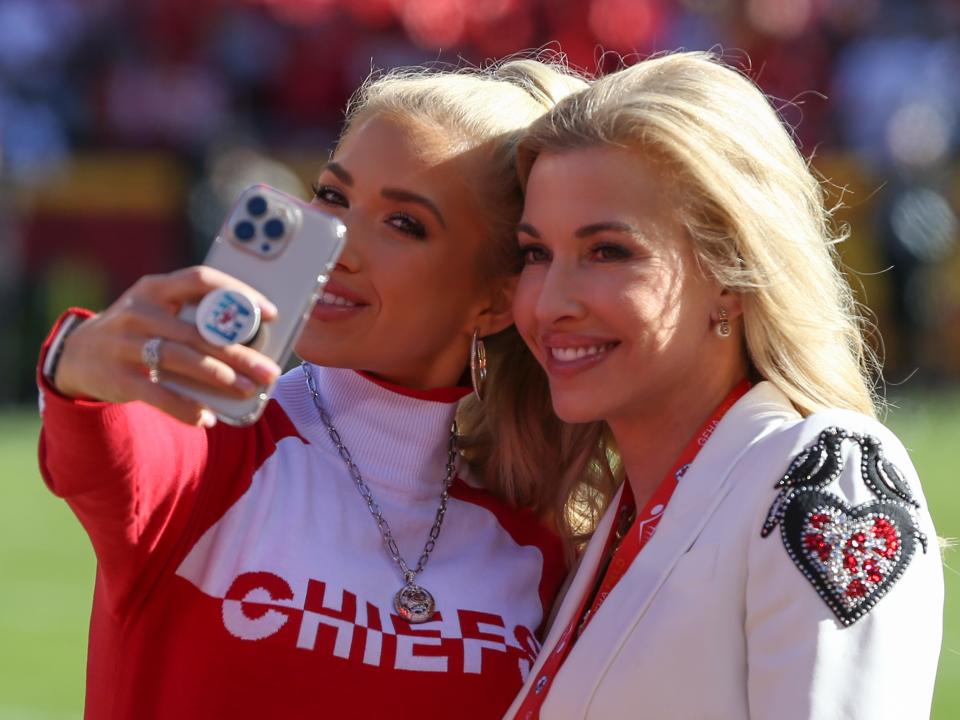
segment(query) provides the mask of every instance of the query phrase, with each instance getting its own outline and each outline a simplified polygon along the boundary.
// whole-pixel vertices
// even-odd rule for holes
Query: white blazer
[[[913,720],[929,716],[942,630],[943,578],[937,539],[912,463],[902,444],[877,421],[850,411],[825,411],[802,420],[782,393],[767,381],[752,388],[724,417],[678,485],[655,533],[593,618],[553,680],[540,716],[545,720],[641,718],[656,720],[816,719]],[[872,436],[881,442],[883,456],[897,467],[917,504],[897,524],[903,536],[889,548],[907,552],[912,524],[925,535],[926,550],[919,541],[901,576],[888,586],[874,606],[853,602],[846,614],[866,613],[846,625],[829,605],[830,593],[816,587],[809,559],[804,570],[791,558],[782,529],[813,531],[801,521],[826,507],[834,513],[829,529],[849,535],[877,527],[856,508],[896,489],[896,472],[880,462],[884,487],[872,491],[863,477],[870,459],[856,442],[831,435],[806,462],[792,462],[831,426]],[[541,681],[543,663],[554,652],[584,594],[590,592],[614,512],[608,510],[588,547],[524,688],[505,717],[513,718],[528,690]],[[762,534],[769,512],[779,497],[788,517]],[[789,497],[790,488],[774,487],[788,473],[798,496]],[[888,515],[908,502],[890,502],[879,509]],[[802,498],[816,506],[804,514]],[[838,474],[829,473],[835,460]]]

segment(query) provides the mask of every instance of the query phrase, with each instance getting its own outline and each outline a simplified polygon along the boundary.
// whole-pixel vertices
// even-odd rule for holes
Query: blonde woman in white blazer
[[[518,235],[524,262],[514,307],[517,327],[545,370],[555,412],[563,422],[591,425],[625,480],[615,495],[592,499],[607,506],[509,718],[791,719],[928,718],[941,639],[943,582],[936,536],[911,459],[901,443],[875,419],[878,404],[869,387],[873,364],[848,286],[833,262],[836,240],[819,185],[770,104],[752,82],[705,53],[678,53],[641,62],[604,78],[561,104],[534,126],[519,150],[527,201]],[[587,454],[582,469],[596,472],[598,456]]]

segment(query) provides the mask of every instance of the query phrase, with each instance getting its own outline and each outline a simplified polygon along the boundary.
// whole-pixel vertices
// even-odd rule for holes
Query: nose
[[[340,217],[347,229],[345,246],[341,253],[335,266],[335,271],[347,273],[356,273],[363,267],[364,248],[366,244],[366,233],[360,222],[353,219],[346,213]]]
[[[580,290],[576,270],[558,262],[554,262],[545,270],[534,310],[535,318],[542,324],[550,324],[565,319],[581,317],[584,313],[584,306],[580,298]]]
[[[350,273],[355,273],[359,269],[359,265],[358,259],[355,253],[351,251],[351,247],[348,241],[342,252],[335,266],[335,271]]]

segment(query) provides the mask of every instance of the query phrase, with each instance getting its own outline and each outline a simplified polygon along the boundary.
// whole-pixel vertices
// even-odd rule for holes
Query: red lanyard
[[[680,479],[714,431],[719,422],[733,404],[749,390],[750,382],[746,379],[739,383],[715,410],[680,454],[677,460],[659,484],[641,512],[636,515],[636,519],[623,536],[621,542],[616,546],[601,583],[594,596],[592,605],[584,616],[578,629],[579,634],[629,568],[635,558],[653,535]],[[629,483],[625,483],[618,511],[618,517],[631,514],[635,507],[635,501]],[[615,521],[608,538],[605,555],[609,555],[617,540],[618,528]]]
[[[606,540],[604,556],[610,557],[611,549],[615,549],[603,575],[602,581],[594,594],[586,594],[550,656],[542,667],[536,681],[528,693],[515,716],[515,720],[531,720],[539,717],[540,710],[558,670],[565,660],[576,639],[616,585],[625,574],[634,560],[652,536],[680,479],[712,434],[724,415],[752,386],[746,378],[738,384],[715,410],[682,452],[635,520],[626,530],[619,519],[631,514],[635,506],[634,496],[627,482],[624,486],[614,522]],[[591,600],[589,611],[585,611]],[[619,542],[618,532],[623,540]]]

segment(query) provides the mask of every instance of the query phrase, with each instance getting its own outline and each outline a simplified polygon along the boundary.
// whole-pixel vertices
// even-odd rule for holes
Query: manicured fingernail
[[[271,316],[277,316],[278,310],[276,306],[266,298],[262,298],[264,299],[260,303],[261,311]]]
[[[251,394],[257,389],[257,385],[249,379],[241,375],[238,375],[233,383],[234,388],[245,394]]]
[[[200,414],[200,425],[206,428],[213,428],[217,423],[217,419],[214,413],[206,409],[201,409]]]
[[[255,366],[255,372],[262,380],[266,384],[272,383],[281,373],[279,366],[274,363],[268,361],[266,362],[258,362]]]

